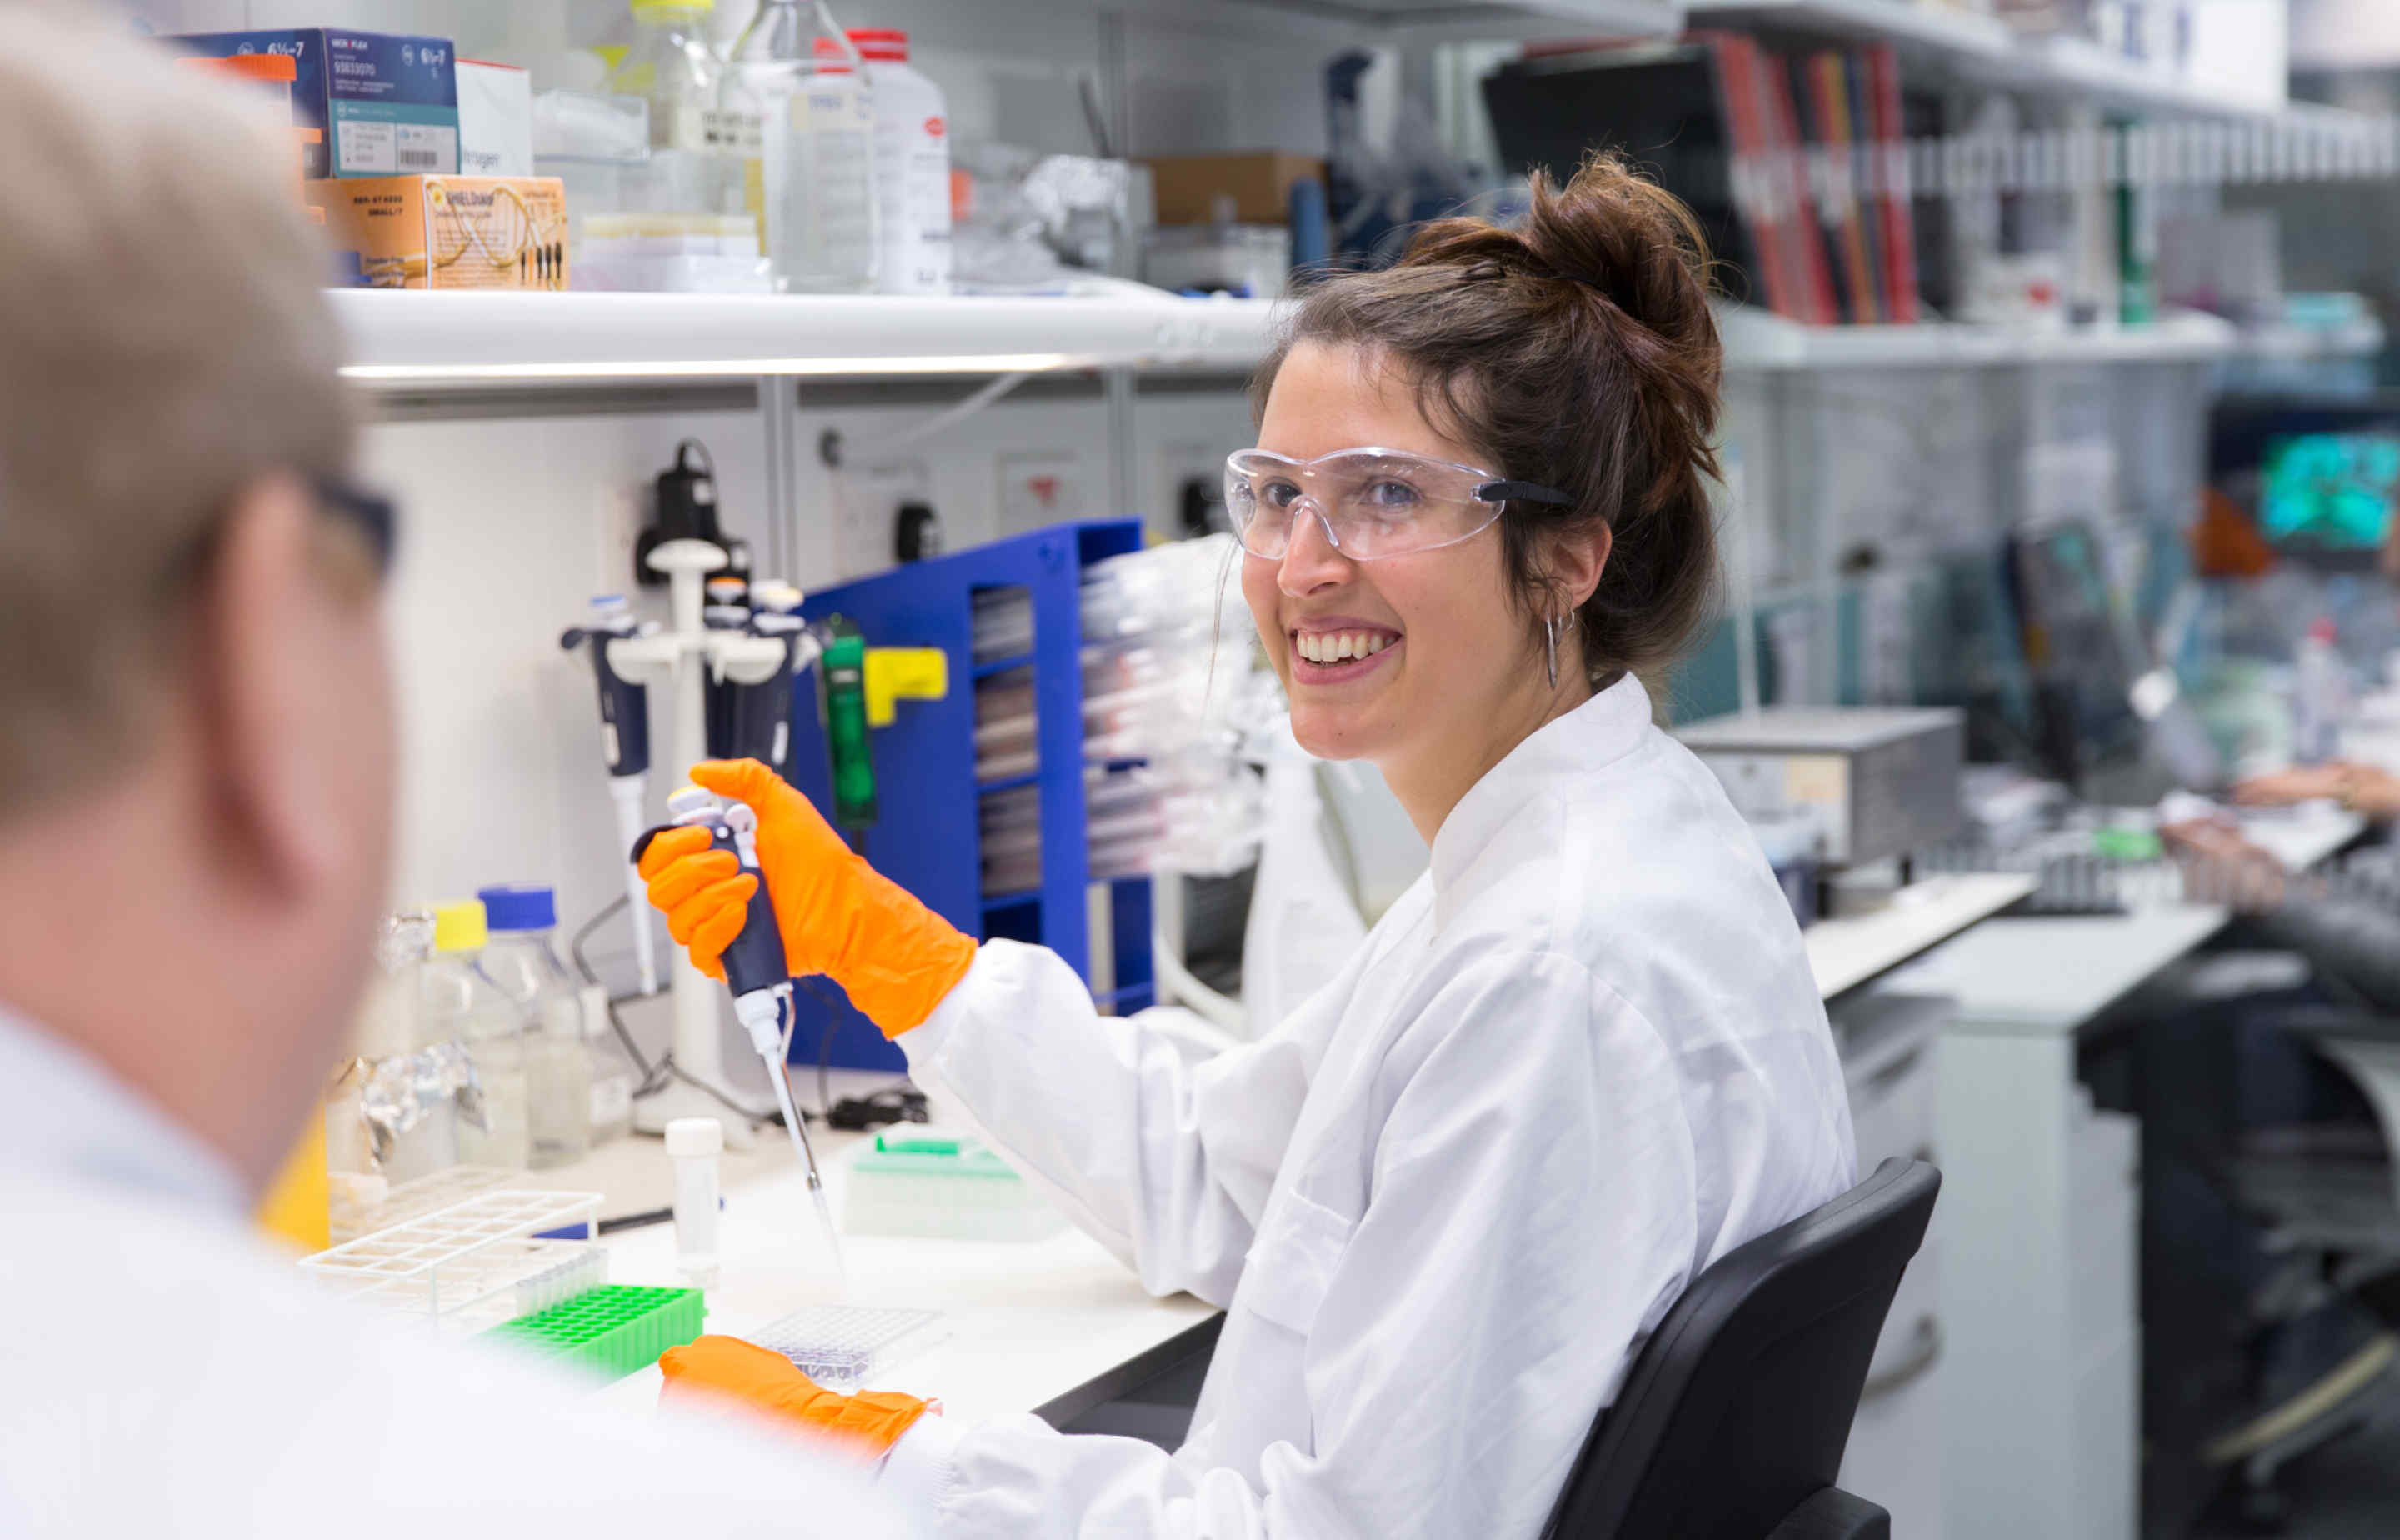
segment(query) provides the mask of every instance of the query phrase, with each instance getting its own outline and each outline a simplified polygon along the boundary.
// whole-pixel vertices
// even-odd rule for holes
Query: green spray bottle
[[[821,717],[825,728],[834,799],[832,823],[845,830],[859,831],[872,826],[878,818],[876,782],[871,755],[865,688],[866,645],[854,622],[837,613],[825,620],[826,639],[818,668]]]

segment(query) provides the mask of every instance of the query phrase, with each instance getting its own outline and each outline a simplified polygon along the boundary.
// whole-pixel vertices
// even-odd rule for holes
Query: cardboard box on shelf
[[[293,121],[293,99],[298,66],[291,56],[280,54],[251,54],[218,57],[201,55],[181,59],[178,66],[216,76],[234,88],[241,101],[258,114],[262,128],[287,138],[293,146],[289,184],[294,202],[304,201],[304,184],[312,155],[321,157],[324,135],[319,129],[298,127]]]
[[[349,284],[360,287],[459,290],[564,290],[567,287],[566,219],[563,184],[554,177],[404,176],[317,180],[307,184],[310,203],[324,211],[327,229]]]
[[[530,176],[534,174],[532,91],[529,73],[521,67],[460,58],[456,63],[459,139],[459,172],[472,176]]]
[[[1268,151],[1239,154],[1166,157],[1147,159],[1154,179],[1155,222],[1161,225],[1207,224],[1220,219],[1219,198],[1231,196],[1234,222],[1279,225],[1287,223],[1289,188],[1302,179],[1323,180],[1325,163],[1319,157]]]
[[[456,173],[459,169],[459,134],[456,69],[448,39],[322,28],[300,28],[188,34],[167,39],[185,51],[204,58],[281,53],[293,59],[293,121],[299,127],[318,129],[324,138],[309,151],[306,168],[308,178],[376,176],[399,173]]]

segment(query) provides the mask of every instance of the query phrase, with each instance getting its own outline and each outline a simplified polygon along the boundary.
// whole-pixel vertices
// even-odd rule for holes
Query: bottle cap
[[[433,943],[436,953],[480,950],[488,940],[488,927],[484,905],[479,899],[445,903],[436,906]]]
[[[687,12],[709,13],[714,11],[716,0],[631,0],[632,12],[637,19],[648,20]]]
[[[554,929],[557,923],[554,892],[548,884],[502,884],[479,889],[477,896],[484,906],[488,929],[497,932],[525,932]]]
[[[672,1158],[720,1155],[723,1148],[723,1130],[717,1119],[707,1117],[691,1117],[669,1120],[664,1131],[666,1152]]]
[[[820,34],[812,40],[811,50],[820,73],[829,75],[849,74],[852,67],[850,55],[837,39]]]
[[[866,61],[905,62],[908,60],[908,34],[904,29],[891,28],[846,28],[846,34]]]

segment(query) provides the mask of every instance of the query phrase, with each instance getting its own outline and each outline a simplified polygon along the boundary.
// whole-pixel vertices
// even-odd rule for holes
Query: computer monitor
[[[2380,551],[2388,534],[2400,484],[2400,428],[2295,432],[2268,439],[2259,469],[2257,525],[2270,542],[2289,552],[2320,551],[2329,555]]]
[[[2388,392],[2367,398],[2227,398],[2211,414],[2208,451],[2208,484],[2249,514],[2280,557],[2312,568],[2363,573],[2373,570],[2400,503],[2400,396]]]

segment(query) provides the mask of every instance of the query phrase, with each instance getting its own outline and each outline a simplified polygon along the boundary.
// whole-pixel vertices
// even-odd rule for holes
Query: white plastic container
[[[554,946],[556,913],[554,894],[547,885],[515,884],[484,888],[477,895],[485,907],[489,934],[482,959],[483,972],[524,1015],[524,1056],[526,1075],[529,1167],[543,1170],[570,1163],[587,1154],[591,1144],[591,1060],[584,1043],[583,1009],[580,992],[558,959]]]
[[[680,1118],[668,1122],[664,1137],[667,1152],[675,1164],[674,1207],[678,1269],[693,1288],[714,1288],[717,1275],[719,1209],[721,1192],[719,1161],[723,1146],[722,1125],[714,1118]]]
[[[629,207],[648,211],[741,212],[743,206],[743,149],[739,129],[719,116],[726,69],[706,37],[707,20],[716,0],[631,0],[636,35],[607,86],[612,94],[640,98],[648,103],[650,153],[648,162],[628,171],[620,191]]]
[[[2319,618],[2296,649],[2294,672],[2294,759],[2302,764],[2315,764],[2337,757],[2340,728],[2348,714],[2349,685],[2345,666],[2337,649],[2335,626],[2330,619]]]
[[[630,1133],[634,1099],[641,1085],[638,1069],[616,1035],[609,1013],[609,1002],[605,986],[590,985],[580,992],[583,1029],[591,1070],[589,1113],[592,1141],[595,1146]]]
[[[843,1229],[845,1233],[993,1241],[1041,1240],[1066,1228],[1066,1218],[1002,1161],[975,1139],[927,1125],[902,1125],[886,1131],[854,1155],[850,1163]]]
[[[723,96],[725,122],[747,125],[747,204],[760,218],[765,247],[779,284],[797,293],[863,293],[874,287],[876,255],[875,122],[870,82],[821,0],[761,0],[758,10],[732,48]]]
[[[916,294],[948,293],[951,271],[950,159],[946,100],[937,85],[908,64],[908,34],[896,28],[852,28],[847,34],[861,55],[873,93],[875,180],[878,213],[876,286],[882,293]]]
[[[450,1041],[464,1044],[473,1067],[480,1093],[481,1122],[463,1114],[458,1122],[458,1156],[466,1163],[514,1170],[526,1168],[530,1154],[527,1085],[522,1014],[478,965],[487,934],[484,906],[477,900],[442,906],[435,914],[434,953],[420,971],[420,1025],[430,1045]]]

